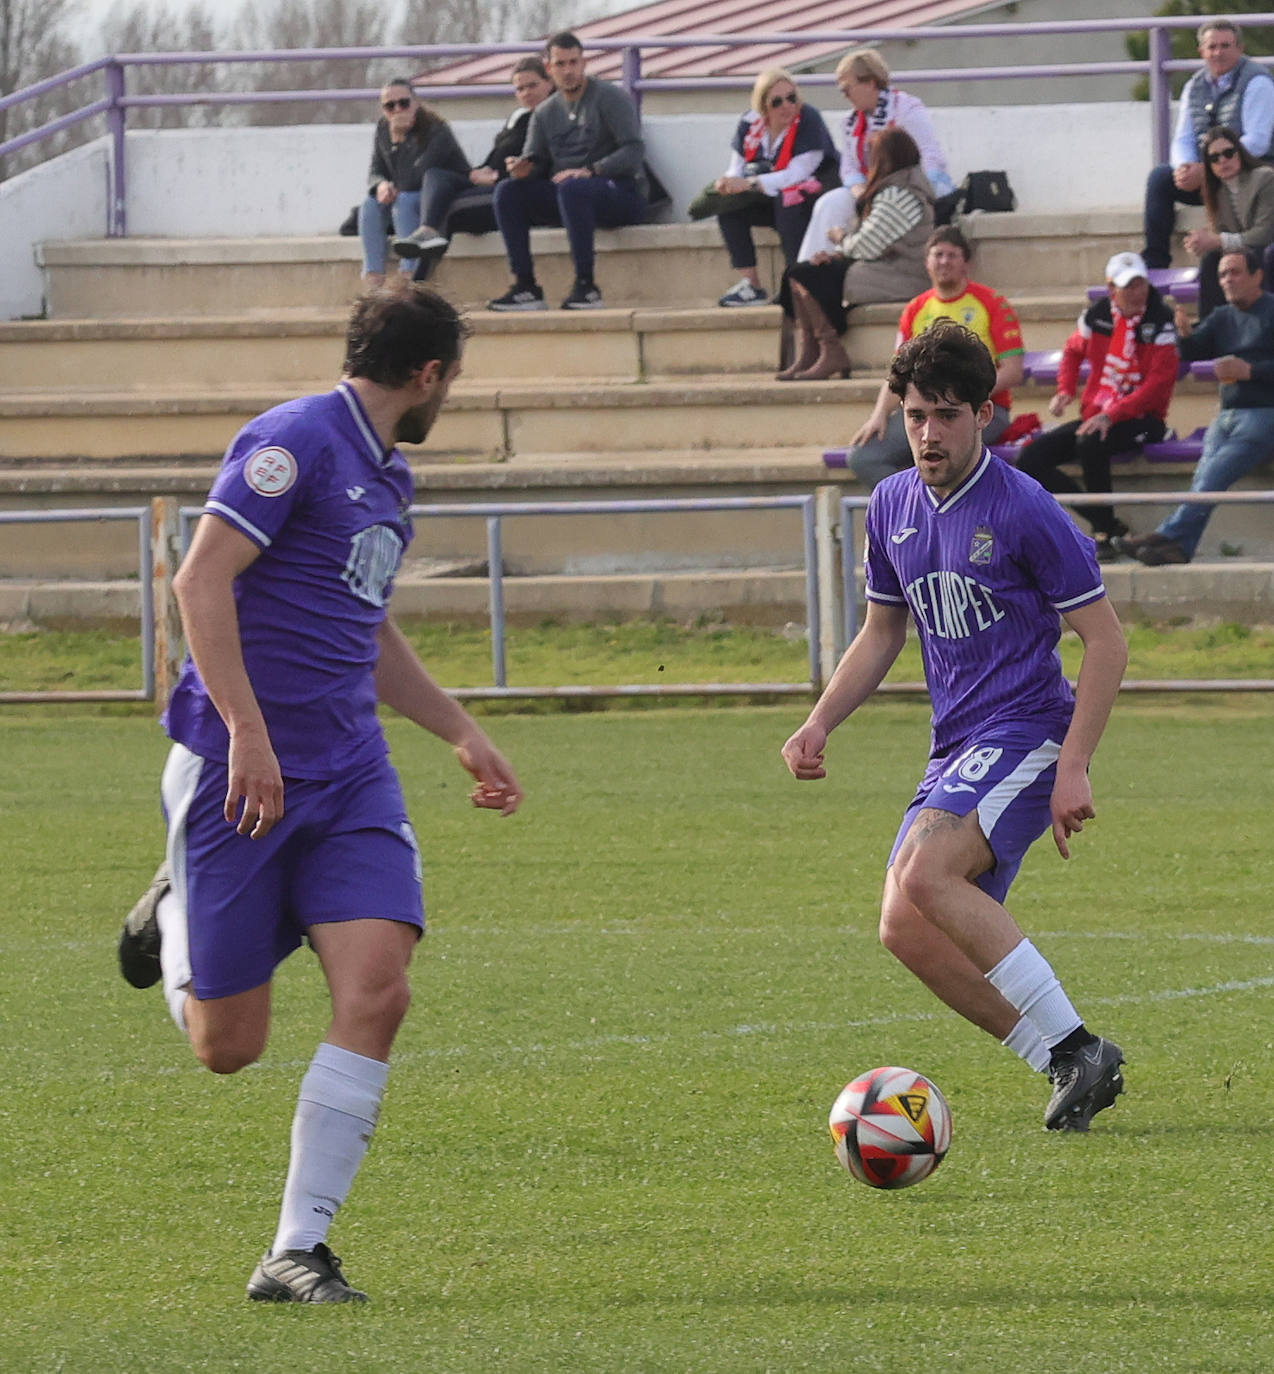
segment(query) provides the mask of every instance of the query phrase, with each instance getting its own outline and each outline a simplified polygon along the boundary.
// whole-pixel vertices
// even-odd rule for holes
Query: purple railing
[[[1149,77],[1153,162],[1167,161],[1170,138],[1171,73],[1197,70],[1198,62],[1171,59],[1170,38],[1173,29],[1194,29],[1201,21],[1198,15],[888,29],[865,29],[684,37],[638,36],[587,39],[588,51],[618,51],[621,55],[621,82],[639,106],[644,91],[749,90],[751,76],[658,78],[642,76],[642,51],[830,44],[846,46],[893,41],[980,39],[1060,34],[1149,32],[1149,60],[907,70],[896,73],[907,84],[965,80],[1047,79],[1118,75]],[[540,42],[260,51],[118,54],[87,63],[1,98],[0,112],[102,71],[107,93],[83,107],[0,144],[0,157],[31,145],[98,114],[105,114],[112,150],[112,184],[107,231],[112,238],[126,235],[125,129],[128,109],[374,99],[377,89],[317,90],[128,95],[125,74],[131,67],[390,58],[436,59],[540,52]],[[492,88],[486,83],[450,86],[419,83],[418,90],[435,99],[490,97]],[[803,86],[834,86],[832,73],[801,73]],[[1240,26],[1274,23],[1273,13],[1234,15]],[[1256,57],[1264,65],[1274,65],[1274,57]]]

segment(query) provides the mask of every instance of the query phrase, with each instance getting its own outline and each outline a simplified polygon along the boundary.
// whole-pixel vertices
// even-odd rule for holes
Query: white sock
[[[1042,1072],[1048,1068],[1050,1060],[1049,1050],[1040,1037],[1039,1033],[1029,1019],[1023,1016],[1002,1043],[1027,1063],[1030,1068],[1036,1072]]]
[[[347,1196],[366,1151],[376,1122],[388,1074],[388,1065],[324,1042],[319,1046],[303,1079],[291,1133],[291,1154],[278,1228],[271,1250],[275,1255],[286,1249],[310,1250],[325,1240],[334,1215]]]
[[[188,954],[188,939],[182,905],[174,891],[170,888],[156,903],[156,918],[161,938],[161,965],[164,969],[163,988],[165,998],[174,1021],[183,1034],[189,1034],[184,1014],[190,983],[190,974]],[[171,976],[179,982],[177,986],[170,985],[169,969],[164,956],[177,967]]]
[[[987,979],[1016,1010],[1033,1025],[1045,1047],[1050,1049],[1082,1024],[1082,1020],[1062,988],[1051,967],[1029,940],[1025,938],[986,975]]]

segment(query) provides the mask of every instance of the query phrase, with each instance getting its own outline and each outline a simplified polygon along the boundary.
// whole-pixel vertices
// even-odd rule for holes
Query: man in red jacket
[[[1060,417],[1075,396],[1081,363],[1087,361],[1090,370],[1080,403],[1080,419],[1045,431],[1023,448],[1017,465],[1051,492],[1111,492],[1111,456],[1161,439],[1178,369],[1177,337],[1171,310],[1148,280],[1145,262],[1137,253],[1125,252],[1114,255],[1105,268],[1109,295],[1085,310],[1063,350],[1056,393],[1049,404],[1050,413]],[[1111,539],[1129,532],[1108,504],[1079,508],[1092,527],[1100,563],[1119,558]],[[1061,470],[1061,465],[1078,460],[1083,474],[1083,486]]]

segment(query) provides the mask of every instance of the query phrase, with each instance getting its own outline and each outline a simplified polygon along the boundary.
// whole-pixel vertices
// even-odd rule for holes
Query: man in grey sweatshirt
[[[488,308],[499,312],[546,309],[542,288],[536,282],[529,240],[531,226],[559,225],[566,228],[575,270],[575,284],[562,304],[564,309],[592,309],[605,304],[594,280],[594,235],[596,227],[615,227],[643,222],[647,212],[643,142],[638,113],[626,93],[615,85],[587,76],[581,43],[571,32],[561,32],[548,39],[545,63],[558,91],[535,108],[522,157],[509,162],[510,177],[496,186],[492,205],[515,281],[507,293],[488,302]]]

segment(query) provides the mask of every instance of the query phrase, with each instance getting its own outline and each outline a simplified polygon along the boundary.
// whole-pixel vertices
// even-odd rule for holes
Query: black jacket
[[[470,167],[448,123],[440,119],[420,121],[410,130],[402,143],[395,145],[391,141],[388,120],[383,117],[377,123],[369,172],[369,188],[373,193],[380,181],[389,181],[400,191],[420,191],[425,170],[435,167],[447,168],[467,177]]]

